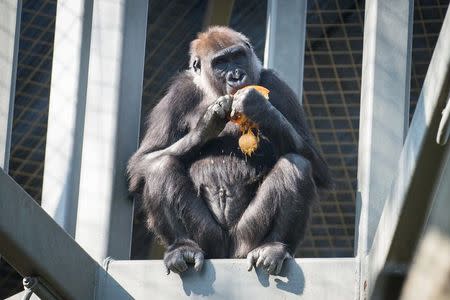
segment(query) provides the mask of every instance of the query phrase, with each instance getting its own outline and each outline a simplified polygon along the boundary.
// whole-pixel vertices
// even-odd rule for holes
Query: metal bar
[[[65,299],[94,299],[94,291],[99,265],[51,218],[45,212],[17,183],[2,170],[0,170],[0,253],[6,261],[10,264],[23,276],[38,276],[45,279],[48,284],[52,286],[59,295]]]
[[[0,138],[0,168],[7,171],[9,166],[11,139],[11,134],[13,118],[13,111],[15,95],[16,77],[20,28],[22,0],[5,0],[0,2],[0,39],[1,43],[0,52]]]
[[[450,90],[450,38],[450,14],[448,10],[432,57],[415,112],[400,158],[395,179],[388,195],[370,253],[370,276],[377,279],[374,287],[375,291],[382,291],[390,279],[389,275],[410,263],[419,238],[421,236],[433,196],[433,191],[438,181],[441,167],[445,162],[445,153],[449,147],[448,143],[443,147],[436,143],[436,137],[442,116],[441,113],[446,104]]]
[[[203,28],[205,29],[210,26],[217,25],[227,26],[230,20],[234,4],[234,0],[209,0],[203,22]]]
[[[372,243],[373,239],[388,191],[393,179],[403,145],[408,119],[412,30],[413,12],[413,0],[407,0],[393,1],[389,0],[375,0],[366,2],[365,12],[362,73],[361,105],[359,139],[358,172],[357,213],[355,240],[356,247],[355,251],[361,262],[361,280],[360,295],[361,299],[366,298],[366,286],[371,284],[367,279],[367,268],[366,257]]]
[[[294,0],[290,1],[276,0],[268,0],[266,38],[264,60],[264,67],[273,69],[278,72],[281,77],[294,91],[302,102],[303,88],[303,78],[304,60],[306,27],[306,18],[307,0]]]
[[[148,5],[148,0],[127,1],[123,0],[100,0],[94,2],[92,24],[89,68],[80,183],[76,232],[76,239],[93,258],[100,262],[109,256],[121,259],[128,259],[130,254],[133,211],[133,204],[128,195],[126,176],[126,165],[130,156],[137,149],[138,140],[140,109],[141,104]]]
[[[434,194],[433,206],[427,227],[416,252],[412,265],[402,291],[401,300],[408,300],[435,299],[450,299],[450,292],[448,278],[448,274],[450,274],[450,220],[449,216],[450,208],[450,147],[448,147],[446,157],[446,164],[443,165],[443,171],[440,177],[440,181]]]
[[[355,299],[355,283],[357,279],[357,261],[353,258],[344,258],[342,259],[298,259],[286,261],[280,276],[270,276],[262,270],[247,272],[245,260],[231,259],[223,259],[207,260],[201,272],[197,273],[191,269],[180,276],[176,274],[165,275],[163,262],[159,260],[149,261],[111,261],[107,268],[107,273],[127,290],[134,299],[145,299],[152,295],[157,295],[157,299],[181,299],[205,297],[209,299],[297,299],[348,300]],[[106,279],[99,287],[103,298],[112,300],[119,299],[115,294],[110,292],[112,284]]]
[[[80,175],[82,142],[83,134],[89,59],[90,38],[92,18],[93,0],[59,0],[57,4],[51,86],[49,112],[47,130],[45,165],[41,205],[51,217],[73,237],[75,232]]]
[[[29,300],[33,294],[40,295],[40,297],[46,300],[64,300],[58,296],[53,290],[53,289],[43,282],[43,280],[38,277],[25,277],[23,280],[23,285],[26,293],[23,300]]]
[[[27,291],[22,291],[4,300],[23,300],[27,293]],[[40,298],[34,294],[33,293],[29,299],[32,300],[40,300]]]

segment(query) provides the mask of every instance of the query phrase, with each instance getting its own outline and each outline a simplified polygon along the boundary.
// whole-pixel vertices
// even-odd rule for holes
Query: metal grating
[[[51,73],[56,6],[56,0],[22,0],[22,8],[16,89],[12,134],[10,168],[9,173],[36,201],[40,202],[41,195],[48,109],[48,103]],[[22,289],[21,277],[4,261],[0,260],[0,300]]]
[[[307,33],[305,56],[304,83],[304,105],[311,130],[331,169],[336,185],[335,190],[315,208],[306,238],[299,251],[299,256],[314,257],[336,257],[353,256],[354,231],[355,219],[355,199],[357,164],[357,148],[360,93],[360,76],[361,72],[363,25],[364,14],[362,1],[329,1],[325,2],[316,0],[308,2]]]
[[[353,247],[358,133],[364,4],[364,0],[309,0],[308,5],[307,34],[304,79],[304,103],[311,129],[332,170],[337,185],[335,191],[315,208],[312,222],[298,255],[304,257],[333,257],[353,255]],[[10,173],[36,200],[40,202],[52,56],[56,0],[23,0],[23,5],[16,98],[14,117]],[[172,0],[168,1],[150,1],[143,100],[145,113],[151,109],[156,101],[164,92],[168,78],[187,66],[187,51],[189,43],[200,29],[207,1],[201,0],[194,1]],[[450,0],[415,0],[414,19],[414,30],[411,78],[411,116],[414,110],[440,28]],[[236,0],[230,25],[249,36],[259,57],[263,58],[267,1],[249,0]],[[0,266],[0,300],[21,288],[21,278],[2,260]],[[136,217],[133,250],[133,258],[149,258],[151,238]]]
[[[48,112],[48,102],[51,72],[56,6],[56,0],[42,0],[38,1],[23,1],[23,6],[18,63],[16,94],[12,135],[12,146],[10,166],[10,174],[36,201],[40,201],[41,194],[46,127]]]
[[[411,119],[418,100],[432,54],[439,35],[443,20],[449,7],[450,0],[416,0],[414,3],[414,19],[412,53],[411,84],[410,99],[411,103],[410,110],[410,119]]]

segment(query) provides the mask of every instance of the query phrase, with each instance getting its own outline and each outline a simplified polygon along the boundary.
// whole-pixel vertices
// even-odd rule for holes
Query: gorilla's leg
[[[293,253],[304,235],[312,203],[317,199],[317,190],[312,175],[311,163],[302,156],[295,154],[288,154],[280,158],[259,188],[256,195],[240,219],[234,231],[235,257],[248,257],[250,265],[263,266],[272,274],[277,274],[280,270],[284,259],[290,256],[289,253]]]
[[[175,157],[167,155],[150,162],[146,170],[145,183],[142,200],[147,217],[147,223],[149,227],[167,247],[164,259],[167,269],[176,272],[184,272],[187,268],[187,263],[195,263],[196,269],[200,269],[203,262],[203,249],[207,256],[223,256],[225,242],[223,231],[213,218],[202,200],[195,192],[191,181],[186,172],[184,165]]]

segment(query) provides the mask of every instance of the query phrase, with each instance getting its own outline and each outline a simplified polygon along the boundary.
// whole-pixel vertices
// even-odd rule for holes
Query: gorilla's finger
[[[225,95],[223,101],[224,99],[222,106],[225,110],[229,112],[231,109],[232,101],[233,99],[231,95]]]
[[[272,261],[271,257],[266,257],[266,258],[263,263],[263,266],[266,268],[268,268],[270,265]]]
[[[180,273],[175,265],[176,264],[170,263],[166,265],[166,268],[170,271],[168,271],[170,275],[170,272],[176,273]]]
[[[264,257],[261,255],[260,254],[256,263],[256,267],[263,267]]]
[[[194,263],[194,258],[195,252],[190,250],[186,251],[183,252],[183,257],[185,261],[185,262],[190,263]]]
[[[221,118],[224,118],[225,117],[225,113],[223,109],[219,104],[215,104],[213,107],[213,111]]]
[[[166,275],[169,275],[170,274],[170,270],[166,264],[164,264],[164,268],[165,268]]]
[[[272,261],[267,269],[267,272],[272,275],[273,275],[275,270],[276,270],[277,266],[277,263],[274,261]]]
[[[279,275],[281,271],[283,264],[283,260],[282,260],[278,262],[277,265],[276,269],[274,273],[275,275]]]
[[[255,252],[251,251],[253,252],[251,252],[247,255],[247,259],[248,271],[251,271],[256,261],[256,257]]]
[[[230,117],[233,118],[234,118],[234,117],[236,114],[236,110],[233,108],[230,113]]]
[[[204,262],[204,257],[203,253],[199,252],[195,254],[194,258],[195,264],[194,263],[194,268],[197,272],[201,270]]]
[[[178,259],[175,261],[173,265],[174,267],[177,271],[177,273],[181,273],[187,270],[188,267],[186,263],[183,259]]]

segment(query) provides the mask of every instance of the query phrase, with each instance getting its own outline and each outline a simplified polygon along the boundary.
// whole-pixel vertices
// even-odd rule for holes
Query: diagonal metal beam
[[[428,70],[410,128],[401,154],[395,179],[387,197],[369,256],[369,265],[371,278],[376,278],[374,290],[381,293],[395,280],[395,274],[403,271],[404,267],[409,265],[424,227],[433,197],[433,192],[438,182],[441,168],[445,162],[445,154],[449,147],[448,143],[443,147],[436,143],[436,137],[442,116],[442,111],[446,104],[450,90],[450,38],[450,14],[448,9]],[[385,299],[383,294],[374,294],[375,298]]]
[[[448,149],[446,163],[443,167],[443,171],[438,185],[434,194],[433,206],[427,226],[415,255],[415,257],[402,291],[402,300],[441,299],[450,299],[449,279],[450,269],[450,217],[449,219],[450,205],[450,149]],[[420,289],[416,288],[420,285]]]
[[[43,279],[62,299],[96,299],[95,288],[98,280],[98,275],[104,272],[103,268],[98,264],[51,218],[45,212],[10,176],[0,169],[0,253],[6,261],[10,264],[23,276],[37,276]],[[115,287],[120,295],[128,295],[117,283]]]

